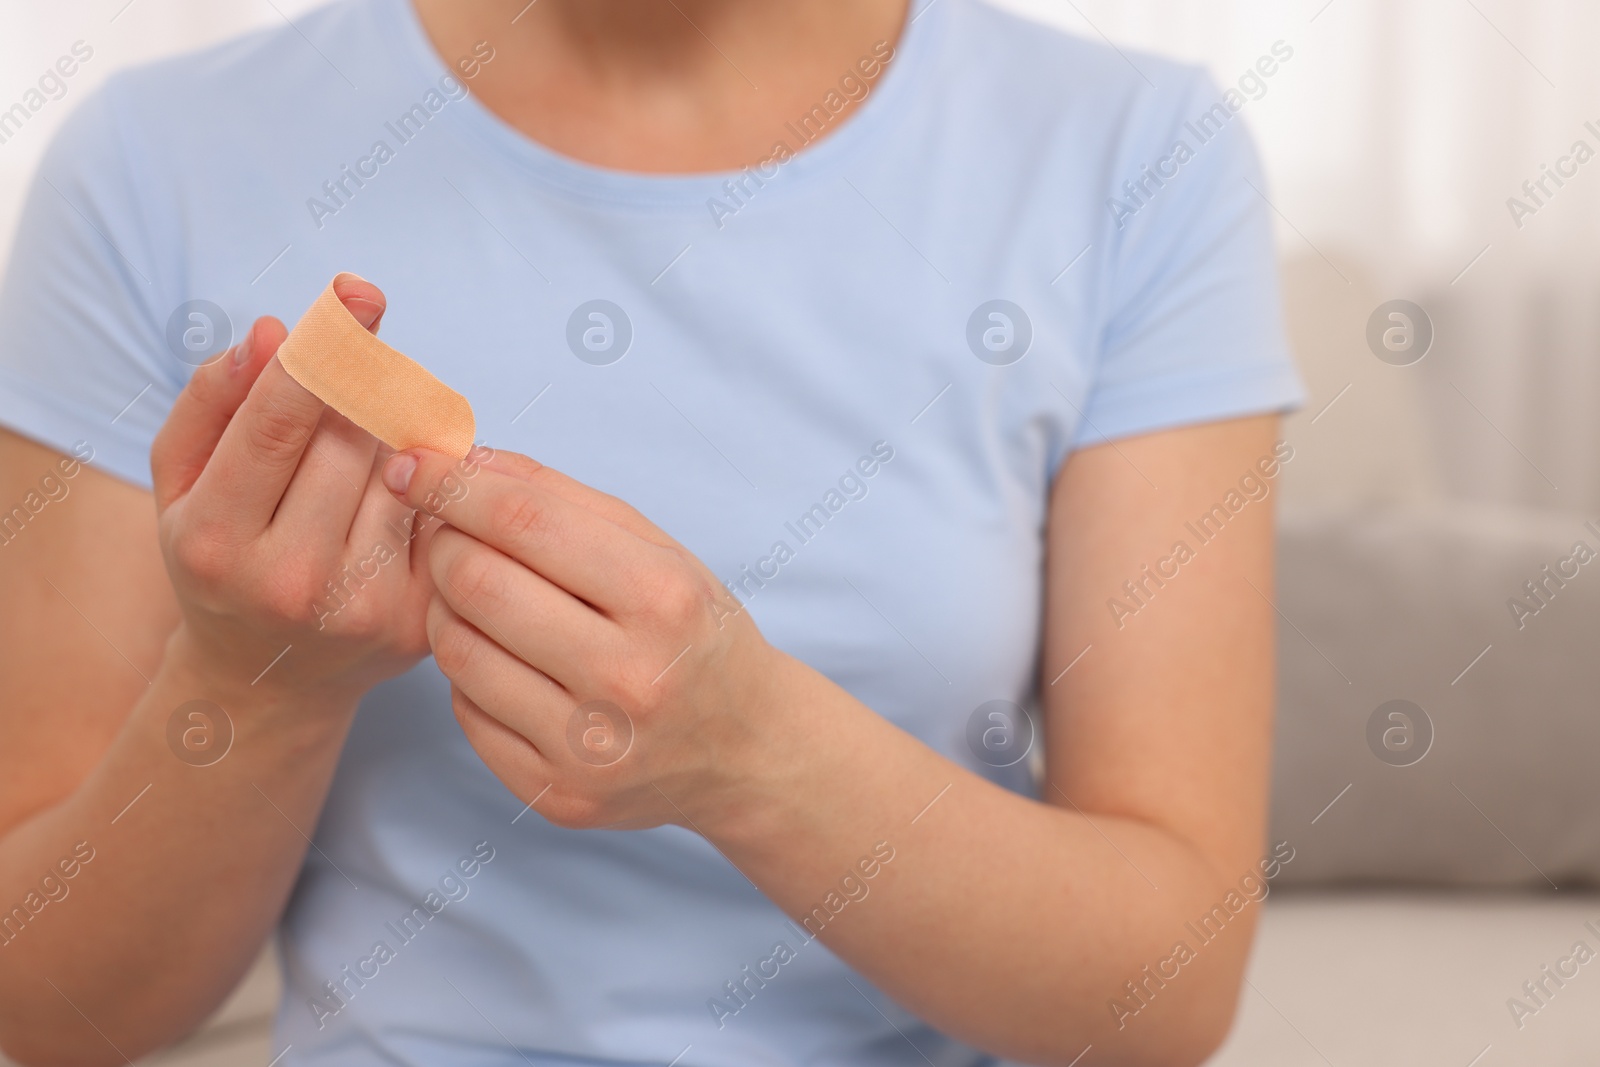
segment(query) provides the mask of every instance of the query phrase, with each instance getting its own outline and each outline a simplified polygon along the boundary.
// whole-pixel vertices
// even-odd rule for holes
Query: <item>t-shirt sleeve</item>
[[[1228,109],[1227,99],[1208,76],[1199,76],[1183,100],[1160,120],[1157,136],[1132,137],[1117,166],[1108,207],[1111,261],[1095,377],[1072,447],[1083,447],[1134,434],[1257,413],[1288,410],[1304,403],[1304,392],[1284,335],[1267,189],[1244,117]]]
[[[148,458],[152,440],[192,368],[168,350],[158,267],[150,205],[137,189],[122,126],[113,106],[116,79],[80,104],[55,137],[32,181],[0,290],[0,426],[67,454],[87,443],[93,465],[142,488],[150,485]]]

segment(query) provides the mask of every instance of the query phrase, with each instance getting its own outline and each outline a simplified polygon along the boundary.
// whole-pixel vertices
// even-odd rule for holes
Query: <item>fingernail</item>
[[[383,306],[364,298],[351,298],[343,302],[346,308],[351,314],[362,326],[370,329],[383,312]]]
[[[247,332],[244,338],[234,350],[233,359],[233,365],[235,369],[245,366],[250,360],[253,348],[254,328],[253,325]]]
[[[383,472],[383,480],[390,491],[398,495],[406,492],[418,464],[417,457],[404,453],[400,453],[391,457],[385,464]]]

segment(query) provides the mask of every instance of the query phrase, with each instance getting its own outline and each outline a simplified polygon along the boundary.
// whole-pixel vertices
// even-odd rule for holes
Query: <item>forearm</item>
[[[244,681],[220,686],[189,665],[178,637],[102,761],[67,799],[13,827],[0,840],[0,902],[10,919],[0,924],[0,1045],[27,1063],[117,1063],[179,1037],[204,1017],[247,968],[282,909],[314,828],[353,710],[353,701],[296,701]],[[191,765],[169,746],[168,725],[175,708],[199,698],[226,708],[235,733],[224,757],[208,766]]]
[[[786,913],[900,1003],[936,1026],[986,1050],[1034,1063],[1070,1063],[1092,1041],[1096,1063],[1178,1063],[1198,1059],[1229,1019],[1256,909],[1247,906],[1217,938],[1202,945],[1185,924],[1199,921],[1248,871],[1221,873],[1178,837],[1145,822],[1077,811],[1048,784],[1054,803],[1044,804],[1006,791],[937,754],[813,672],[791,661],[789,694],[805,704],[804,727],[780,749],[788,754],[762,775],[756,794],[696,817],[702,831]],[[1176,977],[1156,984],[1143,970],[1171,957],[1178,940],[1196,951]],[[1148,1011],[1125,988],[1128,981],[1144,986]],[[1116,997],[1139,1015],[1121,1017],[1109,1007]]]

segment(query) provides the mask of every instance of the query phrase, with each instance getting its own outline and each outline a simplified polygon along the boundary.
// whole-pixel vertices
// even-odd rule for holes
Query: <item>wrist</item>
[[[804,810],[803,798],[816,795],[816,790],[829,779],[828,763],[841,727],[841,702],[854,703],[849,696],[807,665],[774,649],[768,664],[755,674],[762,680],[741,702],[739,713],[743,727],[731,752],[720,758],[716,782],[687,809],[696,829],[713,842],[740,850],[784,837]]]
[[[287,671],[274,680],[270,663],[254,677],[248,677],[230,665],[221,663],[197,642],[185,623],[180,625],[169,638],[159,672],[175,692],[193,694],[187,699],[206,700],[218,704],[242,725],[269,720],[275,730],[302,726],[314,734],[330,729],[342,735],[363,694],[328,686],[298,686],[289,684]]]

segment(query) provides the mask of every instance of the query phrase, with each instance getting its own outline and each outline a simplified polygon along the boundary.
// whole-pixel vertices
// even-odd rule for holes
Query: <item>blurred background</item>
[[[1232,86],[1280,41],[1294,52],[1243,108],[1267,165],[1290,331],[1312,400],[1285,428],[1296,454],[1280,479],[1280,721],[1272,835],[1295,849],[1269,899],[1237,1029],[1214,1065],[1593,1065],[1600,1051],[1600,964],[1574,963],[1577,944],[1600,954],[1600,756],[1600,660],[1593,651],[1600,577],[1542,578],[1581,542],[1599,551],[1600,449],[1600,252],[1600,63],[1600,5],[1582,0],[998,0],[1035,20],[1115,44],[1135,68],[1147,50],[1204,64],[1222,88]],[[298,16],[308,0],[15,0],[0,7],[0,101],[11,103],[78,40],[95,51],[65,92],[0,142],[0,249],[8,248],[27,180],[55,127],[92,86],[120,67]],[[166,1063],[266,1063],[274,1056],[264,1024],[276,994],[270,954],[206,1032],[159,1058]],[[1395,351],[1369,339],[1394,325],[1385,304],[1409,300],[1413,347]]]

